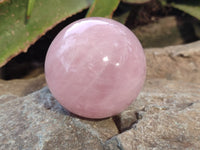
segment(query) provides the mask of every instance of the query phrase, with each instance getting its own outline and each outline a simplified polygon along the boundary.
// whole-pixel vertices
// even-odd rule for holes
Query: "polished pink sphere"
[[[71,112],[80,116],[91,118],[103,118],[115,115],[119,113],[129,106],[139,93],[144,83],[146,72],[146,64],[145,57],[142,46],[136,36],[126,27],[120,23],[110,19],[96,17],[92,18],[87,18],[79,20],[65,27],[55,38],[50,46],[46,57],[45,66],[45,73],[48,86],[54,97],[58,100],[61,105]]]

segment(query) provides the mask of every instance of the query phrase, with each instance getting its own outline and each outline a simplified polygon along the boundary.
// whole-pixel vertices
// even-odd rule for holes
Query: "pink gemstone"
[[[119,113],[129,106],[136,98],[142,88],[145,79],[146,71],[146,62],[142,46],[135,35],[126,27],[118,22],[110,19],[100,18],[85,18],[71,24],[64,28],[56,37],[50,46],[46,57],[45,66],[45,71],[47,83],[51,92],[60,103],[63,106],[68,110],[80,116],[91,118],[103,118],[115,115]]]

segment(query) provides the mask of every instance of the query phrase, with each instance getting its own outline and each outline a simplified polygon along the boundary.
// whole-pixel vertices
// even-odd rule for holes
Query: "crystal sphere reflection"
[[[142,46],[136,36],[126,27],[120,23],[110,19],[95,17],[79,20],[67,26],[55,37],[48,50],[45,62],[45,75],[48,86],[54,97],[58,100],[61,105],[71,112],[84,117],[91,118],[103,118],[115,115],[119,113],[129,106],[136,98],[143,86],[146,73],[146,64],[145,57]]]

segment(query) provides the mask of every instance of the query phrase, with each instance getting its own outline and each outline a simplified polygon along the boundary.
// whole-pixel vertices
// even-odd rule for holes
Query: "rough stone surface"
[[[105,145],[105,149],[114,150],[121,149],[125,150],[144,149],[152,149],[156,150],[165,149],[200,149],[200,84],[200,42],[196,42],[191,44],[179,46],[162,48],[163,49],[146,49],[145,53],[146,53],[148,69],[147,70],[147,80],[143,90],[135,102],[126,110],[119,115],[115,117],[115,120],[119,129],[122,133],[107,141]]]
[[[79,118],[63,109],[53,97],[46,87],[29,95],[24,97],[19,97],[26,95],[31,92],[21,92],[27,90],[38,82],[44,83],[44,76],[36,79],[5,81],[0,81],[0,150],[25,149],[38,149],[45,150],[54,149],[61,150],[65,149],[76,150],[91,150],[99,150],[103,149],[108,150],[120,150],[151,149],[155,150],[166,149],[200,149],[200,73],[200,41],[186,45],[154,49],[146,49],[145,52],[147,59],[147,80],[143,89],[136,101],[126,110],[114,118],[118,128],[122,133],[119,134],[115,124],[111,118],[100,120],[88,120],[83,118]]]
[[[177,46],[173,46],[162,48],[158,48],[146,49],[145,51],[147,62],[147,79],[156,78],[164,78],[170,80],[180,80],[186,82],[200,83],[200,41],[189,44]]]
[[[41,74],[35,78],[27,79],[20,79],[10,80],[8,81],[0,79],[0,95],[8,95],[23,96],[27,95],[35,91],[40,89],[46,85],[44,74]]]
[[[138,98],[129,108],[129,109],[123,112],[122,119],[127,111],[134,116],[137,112],[137,120],[132,126],[130,130],[124,132],[108,141],[107,142],[105,147],[108,149],[114,149],[112,150],[120,149],[117,145],[121,145],[120,147],[125,150],[144,149],[200,149],[200,85],[188,83],[184,83],[180,81],[158,80],[152,80],[147,81],[144,90],[140,94]],[[123,122],[122,127],[126,126],[126,122]]]
[[[81,119],[71,114],[62,107],[52,96],[47,88],[43,88],[42,90],[36,92],[29,95],[25,97],[19,98],[5,96],[1,96],[0,99],[0,149],[4,150],[19,149],[41,149],[43,150],[56,149],[60,150],[65,149],[76,150],[89,149],[87,150],[103,149],[102,145],[105,141],[118,133],[118,131],[112,119],[110,118],[102,120],[91,120]]]
[[[163,48],[146,49],[145,51],[147,62],[147,80],[154,79],[167,79],[165,83],[176,80],[188,83],[187,82],[198,84],[200,83],[200,42],[196,42],[190,44],[184,45],[167,47]],[[119,115],[115,117],[114,118],[114,119],[117,123],[118,127],[120,131],[123,131],[131,127],[131,125],[137,121],[138,117],[137,110],[143,109],[136,105],[131,105],[128,109],[124,111]],[[178,86],[174,91],[175,92],[180,89],[179,88]],[[184,86],[187,90],[191,86]],[[176,83],[172,82],[171,85],[176,84],[173,86],[177,86]],[[157,86],[153,87],[154,86],[151,87],[155,89],[154,90],[158,88]],[[146,84],[144,87],[148,86]],[[160,81],[163,82],[163,80]]]

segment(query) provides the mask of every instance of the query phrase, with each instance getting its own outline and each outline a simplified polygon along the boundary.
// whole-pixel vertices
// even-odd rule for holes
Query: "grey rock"
[[[184,82],[200,83],[200,41],[199,41],[197,42],[196,42],[184,45],[175,46],[171,46],[163,48],[157,48],[145,49],[145,53],[147,62],[147,79],[161,78],[171,80],[180,80]]]
[[[8,81],[0,79],[0,95],[11,95],[18,96],[18,97],[27,95],[31,93],[40,89],[46,85],[46,83],[45,79],[44,74],[42,74],[34,78],[26,79],[20,79],[8,80]]]
[[[16,98],[11,95],[11,97],[7,96],[1,96],[0,99],[0,149],[4,150],[19,149],[36,150],[34,149],[43,150],[47,150],[54,149],[61,150],[65,149],[76,150],[89,149],[87,150],[103,149],[102,145],[105,141],[118,133],[118,131],[115,124],[111,118],[100,120],[89,120],[82,118],[77,117],[71,114],[60,105],[51,95],[47,87],[43,88],[43,89],[33,93],[25,97]]]
[[[162,48],[157,48],[145,49],[145,53],[147,61],[147,81],[144,87],[145,92],[154,90],[158,94],[162,88],[162,93],[179,92],[183,92],[192,89],[194,89],[193,84],[187,84],[190,83],[200,84],[200,41],[189,44],[177,46],[173,46]],[[127,129],[131,128],[132,124],[136,122],[140,116],[136,111],[144,109],[144,105],[137,105],[138,101],[136,101],[130,107],[114,118],[117,123],[118,128],[121,132]],[[180,84],[184,84],[183,88]],[[153,101],[155,102],[158,100],[156,99]],[[161,78],[163,80],[157,80]],[[154,82],[150,82],[152,79]],[[144,101],[143,103],[149,103]],[[198,91],[195,92],[198,93]]]
[[[144,88],[134,103],[130,107],[114,118],[115,122],[110,118],[99,120],[91,120],[78,117],[64,109],[52,96],[47,87],[37,91],[46,85],[44,75],[39,76],[35,78],[29,79],[6,81],[0,80],[0,149],[4,150],[21,149],[30,150],[34,149],[43,150],[55,149],[60,150],[66,149],[75,150],[99,150],[103,149],[107,150],[111,150],[158,149],[200,149],[200,65],[200,41],[191,44],[171,47],[151,49],[145,49],[147,61],[147,79]],[[118,130],[123,133],[118,134]]]
[[[168,47],[160,49],[146,49],[145,52],[147,59],[147,79],[144,87],[137,99],[131,106],[115,118],[116,123],[119,129],[122,133],[114,137],[107,141],[104,148],[110,150],[121,149],[125,150],[146,149],[152,150],[169,149],[200,149],[200,83],[200,42],[196,42],[190,44],[178,46]]]
[[[123,116],[126,111],[132,112],[132,114],[138,113],[138,120],[134,123],[130,129],[116,136],[111,139],[105,144],[105,148],[112,150],[119,149],[119,144],[122,150],[149,149],[149,150],[172,149],[200,149],[200,85],[188,83],[183,83],[178,81],[160,80],[162,79],[157,80],[153,80],[147,81],[144,89],[139,96],[136,101],[136,102],[131,105],[128,110],[124,111],[121,116]],[[124,126],[126,124],[124,121]]]

